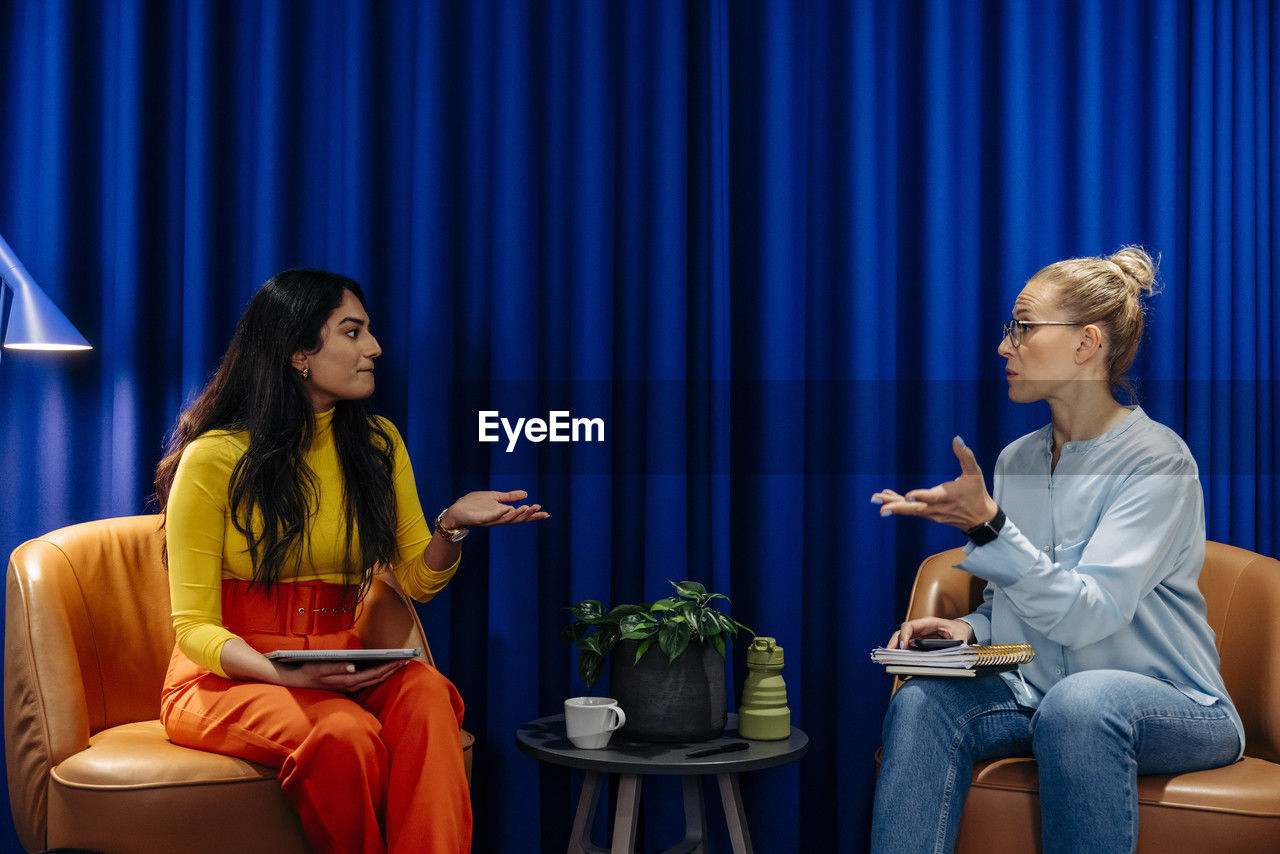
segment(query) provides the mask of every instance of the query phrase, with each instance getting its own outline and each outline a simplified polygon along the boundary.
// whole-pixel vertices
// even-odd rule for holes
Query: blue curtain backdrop
[[[1151,302],[1147,342],[1134,371],[1146,410],[1184,435],[1202,467],[1210,538],[1276,554],[1274,405],[1280,296],[1273,260],[1280,17],[1258,2],[567,2],[21,2],[0,4],[0,231],[96,350],[62,358],[5,351],[0,366],[0,553],[61,524],[147,511],[152,470],[177,413],[209,376],[250,293],[284,266],[328,266],[363,282],[384,351],[375,404],[404,430],[428,513],[470,488],[526,488],[554,514],[540,525],[473,535],[454,584],[421,610],[437,660],[467,698],[467,727],[479,736],[475,775],[477,851],[562,850],[578,780],[517,753],[513,730],[585,690],[558,635],[566,604],[587,597],[619,602],[660,597],[668,579],[697,578],[733,598],[733,615],[785,646],[791,709],[814,745],[803,762],[742,779],[757,849],[768,852],[865,848],[878,731],[890,684],[865,655],[899,620],[918,560],[961,539],[951,530],[880,518],[866,501],[875,488],[928,486],[957,472],[948,440],[961,433],[989,471],[1000,447],[1046,420],[1046,408],[1008,403],[995,347],[1016,291],[1044,263],[1137,242],[1161,252],[1164,291]],[[478,410],[528,417],[559,409],[607,421],[604,444],[479,443]],[[656,783],[645,785],[644,850],[664,848],[677,837],[678,789]],[[741,656],[729,656],[732,685],[742,684]]]

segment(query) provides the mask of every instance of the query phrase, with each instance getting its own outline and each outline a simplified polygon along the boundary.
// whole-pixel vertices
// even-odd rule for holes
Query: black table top
[[[737,773],[775,767],[801,758],[808,750],[808,737],[803,731],[792,726],[790,738],[776,741],[749,741],[749,749],[697,758],[686,757],[689,751],[739,740],[736,714],[729,714],[727,728],[720,737],[703,742],[675,744],[633,741],[616,735],[605,749],[584,749],[575,747],[566,737],[563,713],[531,721],[516,731],[517,748],[538,760],[569,767],[606,773],[681,775]]]

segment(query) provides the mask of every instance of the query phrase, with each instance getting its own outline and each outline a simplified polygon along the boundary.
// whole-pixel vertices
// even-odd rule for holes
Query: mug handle
[[[607,729],[611,732],[618,729],[625,725],[626,721],[626,717],[625,713],[620,706],[614,705],[609,708],[616,714],[616,722]]]

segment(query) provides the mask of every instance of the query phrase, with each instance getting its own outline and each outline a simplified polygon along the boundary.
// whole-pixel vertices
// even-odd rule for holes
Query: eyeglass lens
[[[1004,336],[1010,340],[1012,346],[1016,348],[1020,346],[1022,334],[1021,324],[1014,320],[1008,320],[1004,326]]]

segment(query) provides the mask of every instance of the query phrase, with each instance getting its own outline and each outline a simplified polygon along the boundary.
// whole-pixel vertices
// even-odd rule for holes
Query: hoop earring
[[[305,381],[309,379],[309,367],[305,367],[300,371],[301,378]]]

